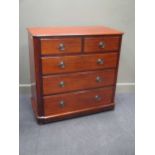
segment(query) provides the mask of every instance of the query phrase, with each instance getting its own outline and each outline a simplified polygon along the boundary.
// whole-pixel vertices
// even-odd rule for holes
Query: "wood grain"
[[[117,78],[122,36],[123,33],[114,29],[109,28],[102,26],[97,26],[89,27],[61,27],[39,28],[28,28],[29,38],[30,64],[30,69],[32,96],[31,100],[33,109],[38,123],[45,123],[89,114],[99,112],[106,110],[114,109],[115,104],[114,103],[115,94]],[[103,42],[103,46],[98,47],[100,42]],[[61,88],[59,84],[64,82]],[[60,43],[63,47],[60,48]],[[96,78],[101,80],[96,81]]]
[[[118,56],[117,53],[110,53],[108,54],[93,54],[87,55],[69,56],[64,56],[58,57],[60,56],[50,57],[42,57],[42,71],[43,75],[59,73],[63,73],[81,71],[87,71],[97,69],[114,68],[116,67],[117,63]],[[99,64],[97,63],[98,59],[102,59],[104,61],[103,64]],[[63,62],[65,66],[66,67],[62,68],[58,65],[62,62]]]
[[[80,53],[81,51],[81,38],[77,37],[69,37],[63,38],[65,37],[61,38],[60,37],[58,38],[42,38],[41,41],[41,53],[42,55],[55,54],[73,53]],[[62,50],[59,48],[60,44],[63,44],[64,46],[64,50]]]
[[[113,88],[111,87],[107,87],[109,88],[94,89],[96,90],[81,91],[72,93],[56,95],[44,97],[44,102],[45,116],[52,115],[52,114],[67,113],[75,111],[79,109],[84,109],[90,107],[96,107],[102,105],[107,105],[111,103],[112,98]],[[61,107],[60,105],[60,101],[64,101],[64,107]],[[96,100],[95,97],[97,95],[102,98],[100,100]]]
[[[44,95],[60,93],[65,92],[78,90],[94,88],[106,86],[115,84],[114,83],[115,75],[115,70],[113,69],[109,69],[111,70],[106,70],[87,72],[83,72],[66,74],[49,76],[44,76],[43,79],[43,93]],[[60,86],[60,82],[64,82],[64,87],[62,87]]]
[[[76,26],[70,27],[72,26],[68,27],[60,27],[56,26],[58,27],[41,27],[29,28],[27,29],[29,33],[33,36],[39,37],[56,36],[77,36],[82,35],[80,36],[93,35],[121,35],[124,33],[120,31],[118,31],[118,30],[103,26]]]
[[[88,37],[84,39],[84,52],[97,52],[112,51],[118,51],[119,47],[120,37],[118,36],[106,36],[102,37]],[[101,48],[99,45],[100,41],[101,42],[104,44],[104,48]]]
[[[33,109],[37,112],[38,116],[43,116],[44,114],[43,104],[42,95],[42,80],[41,75],[42,69],[41,64],[42,66],[40,59],[40,42],[39,38],[33,38],[29,33],[29,49],[30,65],[30,71],[31,87],[31,94]]]

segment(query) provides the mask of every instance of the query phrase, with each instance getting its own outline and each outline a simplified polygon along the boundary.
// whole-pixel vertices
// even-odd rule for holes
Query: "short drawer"
[[[112,51],[117,51],[119,50],[120,42],[120,37],[118,36],[105,36],[103,37],[89,37],[84,39],[84,52],[97,52]]]
[[[111,104],[112,100],[113,91],[113,87],[106,87],[108,88],[103,88],[92,90],[82,91],[70,93],[57,95],[49,96],[47,96],[43,98],[44,102],[44,110],[45,116],[57,114],[61,114],[66,113],[75,112],[81,109],[87,109],[100,106],[102,105],[102,106]]]
[[[105,86],[113,85],[115,80],[115,70],[113,69],[109,69],[111,70],[94,71],[86,72],[82,72],[59,75],[48,76],[44,76],[43,79],[43,94],[45,95],[59,93],[70,91],[81,90],[85,89],[94,88]]]
[[[58,57],[60,56],[48,57],[42,57],[42,71],[43,75],[61,73],[66,73],[71,72],[92,70],[108,68],[115,68],[117,65],[118,54],[116,53],[110,53],[106,54],[92,54],[88,55],[70,56],[64,56]]]
[[[75,38],[77,37],[73,38],[75,37],[71,38],[56,38],[50,39],[52,38],[41,39],[41,54],[44,55],[55,54],[70,53],[80,53],[81,51],[81,38]]]

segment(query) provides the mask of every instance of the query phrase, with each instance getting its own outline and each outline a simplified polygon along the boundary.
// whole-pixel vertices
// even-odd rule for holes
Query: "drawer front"
[[[111,36],[113,37],[107,36],[103,37],[89,37],[84,39],[84,52],[99,52],[110,51],[114,51],[119,50],[120,38],[121,37],[115,36]]]
[[[77,111],[81,109],[86,109],[96,107],[98,106],[111,104],[112,100],[113,91],[113,87],[109,87],[107,88],[103,88],[92,90],[75,92],[73,93],[62,94],[58,95],[48,96],[43,98],[44,102],[44,111],[46,116],[54,114],[60,114],[70,112]]]
[[[109,70],[97,71],[90,72],[86,72],[72,73],[63,75],[59,75],[47,76],[43,77],[43,91],[44,95],[59,93],[70,91],[80,90],[84,89],[95,88],[104,86],[113,85],[114,84],[115,76],[115,70],[113,69]]]
[[[44,75],[49,74],[73,72],[78,71],[82,71],[98,69],[111,68],[115,68],[117,65],[118,54],[116,53],[111,53],[107,54],[92,54],[88,55],[72,56],[53,57],[42,57],[42,72]]]
[[[56,38],[54,39],[41,39],[41,53],[42,55],[55,54],[70,53],[80,53],[81,51],[81,38]]]

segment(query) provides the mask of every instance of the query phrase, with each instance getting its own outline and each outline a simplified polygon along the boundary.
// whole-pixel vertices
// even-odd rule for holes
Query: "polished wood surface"
[[[110,85],[114,85],[115,74],[115,70],[113,69],[108,70],[95,71],[87,72],[82,72],[66,74],[49,76],[44,76],[43,79],[43,93],[44,95],[60,93],[65,92],[79,90],[94,88],[106,86]],[[60,84],[61,84],[62,81],[64,84],[63,88]]]
[[[73,111],[69,111],[65,113],[61,113],[53,114],[42,117],[40,117],[36,115],[36,119],[39,124],[52,123],[50,122],[60,121],[66,119],[67,119],[83,116],[92,114],[102,112],[109,110],[114,110],[115,106],[115,104],[111,102],[110,104],[106,104],[97,106],[94,106],[90,107],[92,106],[82,109],[78,109]]]
[[[80,53],[81,51],[81,38],[77,37],[71,38],[73,37],[60,38],[61,37],[57,38],[49,38],[51,39],[45,38],[41,39],[41,54],[44,55],[52,54],[73,53]],[[62,44],[62,48],[61,46]]]
[[[32,95],[31,98],[33,110],[38,123],[45,123],[89,114],[99,112],[106,110],[114,109],[114,102],[116,86],[120,54],[122,35],[123,33],[119,31],[101,26],[97,27],[72,27],[30,28],[28,29],[29,41],[31,88]]]
[[[37,38],[32,38],[30,34],[29,35],[29,48],[30,64],[30,71],[31,87],[31,97],[34,103],[33,104],[33,108],[36,108],[33,110],[37,111],[38,115],[40,116],[44,115],[43,102],[41,94],[42,96],[42,81],[41,74],[42,70],[40,56],[40,40]]]
[[[38,111],[39,107],[38,109],[37,100],[38,100],[37,97],[36,82],[36,76],[37,72],[35,72],[35,63],[34,50],[34,46],[33,42],[34,44],[33,40],[34,41],[29,33],[28,37],[29,45],[29,57],[30,69],[30,73],[31,77],[30,75],[31,89],[31,100],[33,101],[32,104],[34,110],[37,111]]]
[[[84,52],[95,52],[99,51],[97,52],[112,51],[118,51],[119,46],[120,38],[119,36],[106,36],[102,37],[88,37],[84,39]],[[103,47],[99,45],[101,44],[99,43],[103,44]]]
[[[92,70],[99,69],[111,68],[115,68],[117,63],[117,53],[111,53],[107,54],[94,54],[86,55],[70,56],[66,56],[58,57],[60,56],[48,57],[42,57],[42,71],[43,75],[60,73],[64,73],[71,72]],[[97,64],[98,60],[103,60],[103,64]],[[65,63],[64,64],[64,68],[60,67],[61,62]]]
[[[56,26],[58,27],[46,27],[42,28],[42,27],[29,28],[27,29],[29,33],[33,36],[39,37],[54,36],[75,36],[82,35],[80,36],[93,35],[122,35],[123,33],[124,32],[118,31],[118,30],[103,26],[82,26],[66,27],[60,27]]]
[[[113,90],[112,87],[107,87],[109,88],[104,88],[92,90],[75,92],[66,94],[62,94],[50,96],[44,97],[44,102],[45,116],[48,115],[46,116],[53,114],[64,113],[71,112],[75,110],[82,109],[90,107],[96,107],[102,105],[107,105],[111,103],[112,99],[112,94]],[[62,107],[60,103],[62,101],[64,101],[64,106]],[[96,96],[99,96],[100,98],[98,101],[96,98]]]

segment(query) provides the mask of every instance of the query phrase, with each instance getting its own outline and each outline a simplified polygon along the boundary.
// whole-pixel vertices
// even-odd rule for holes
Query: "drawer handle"
[[[97,60],[97,64],[103,64],[104,62],[104,60],[100,58],[98,59]]]
[[[57,65],[61,68],[65,68],[65,65],[63,61],[62,61]]]
[[[64,51],[65,49],[65,47],[63,43],[60,43],[58,47],[58,48],[60,51]]]
[[[61,81],[59,84],[60,87],[64,87],[65,85],[64,81]]]
[[[101,101],[102,98],[100,97],[102,96],[96,95],[95,98],[96,101]]]
[[[99,48],[104,48],[105,47],[105,43],[101,41],[100,43],[99,41]]]
[[[59,103],[59,104],[62,109],[65,105],[65,103],[62,99]]]
[[[104,80],[99,76],[96,77],[96,82],[102,82]]]

